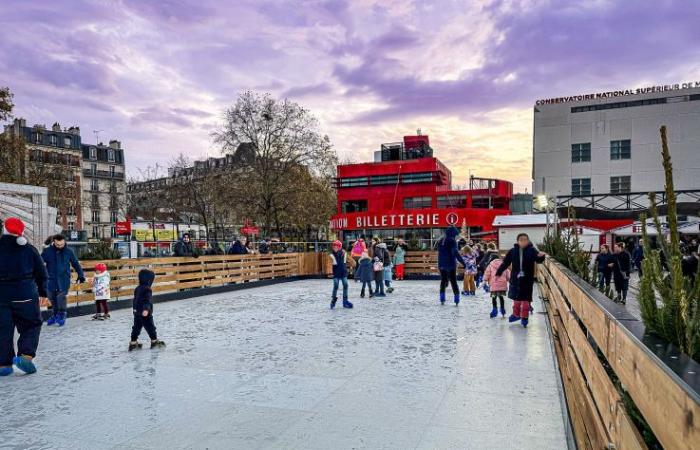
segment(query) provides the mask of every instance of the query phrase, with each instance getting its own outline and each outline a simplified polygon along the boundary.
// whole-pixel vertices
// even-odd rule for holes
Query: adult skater
[[[52,244],[43,251],[41,255],[46,264],[46,268],[48,273],[48,297],[52,304],[53,315],[47,320],[47,325],[57,324],[60,326],[64,326],[67,316],[67,296],[71,283],[70,279],[71,265],[77,274],[77,281],[81,283],[85,283],[85,277],[82,268],[79,263],[72,250],[66,246],[65,238],[62,235],[58,234],[53,237]]]
[[[537,250],[529,240],[529,236],[525,233],[520,233],[517,237],[517,242],[511,250],[505,256],[503,262],[495,273],[498,278],[511,266],[510,288],[507,296],[514,301],[513,309],[513,313],[509,318],[509,322],[515,322],[520,320],[523,327],[527,327],[529,318],[530,304],[532,301],[533,290],[535,279],[535,264],[544,262],[546,254]]]
[[[441,276],[440,293],[440,303],[444,305],[446,298],[445,292],[448,282],[451,286],[453,291],[455,305],[458,305],[460,301],[460,293],[456,278],[457,260],[466,268],[466,263],[460,254],[457,245],[456,237],[460,232],[455,226],[450,226],[446,231],[445,237],[441,238],[438,244],[438,267]]]
[[[25,225],[19,218],[8,218],[4,224],[3,234],[0,238],[0,376],[7,376],[13,373],[13,364],[20,370],[28,374],[36,372],[36,368],[32,360],[36,355],[42,323],[40,308],[40,300],[44,301],[47,295],[46,286],[48,275],[43,261],[38,252],[23,236]],[[19,334],[16,357],[13,341],[15,327]]]

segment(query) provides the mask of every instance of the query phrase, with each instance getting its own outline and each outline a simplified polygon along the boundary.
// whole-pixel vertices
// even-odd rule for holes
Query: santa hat
[[[18,218],[14,217],[10,217],[4,221],[3,228],[4,226],[3,234],[5,234],[17,236],[17,241],[16,239],[18,245],[27,245],[27,239],[23,235],[25,228],[25,224]]]

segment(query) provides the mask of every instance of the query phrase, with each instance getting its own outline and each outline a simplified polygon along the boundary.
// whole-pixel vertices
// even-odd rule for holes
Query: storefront
[[[427,135],[405,136],[401,143],[382,144],[380,150],[375,155],[375,162],[343,165],[338,166],[336,185],[338,196],[337,213],[331,218],[330,227],[344,241],[348,242],[363,236],[367,238],[378,237],[387,240],[402,238],[417,248],[431,248],[436,241],[441,238],[446,228],[451,225],[465,229],[473,239],[496,238],[492,223],[496,216],[510,214],[509,204],[512,197],[512,183],[502,180],[470,177],[468,190],[452,189],[452,175],[448,168],[434,156]]]

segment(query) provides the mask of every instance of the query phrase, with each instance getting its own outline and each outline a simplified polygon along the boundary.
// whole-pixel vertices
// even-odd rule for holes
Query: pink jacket
[[[510,279],[510,270],[505,270],[501,276],[497,278],[496,273],[502,263],[502,259],[495,259],[488,265],[485,271],[484,275],[484,279],[489,285],[491,291],[508,291],[508,283]]]

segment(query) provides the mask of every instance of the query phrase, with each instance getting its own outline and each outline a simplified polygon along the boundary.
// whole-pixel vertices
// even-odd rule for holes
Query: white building
[[[666,125],[674,170],[674,183],[677,191],[700,191],[700,82],[693,82],[623,91],[538,100],[534,108],[533,194],[557,197],[558,206],[573,206],[595,211],[639,211],[648,208],[647,193],[664,191],[664,176],[660,152],[661,148],[659,130],[662,125]],[[696,193],[679,196],[679,201],[690,208],[680,213],[693,214],[698,207],[698,197]]]

